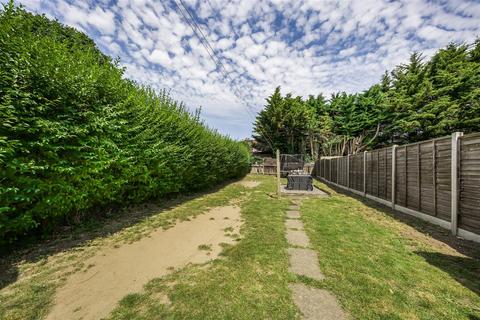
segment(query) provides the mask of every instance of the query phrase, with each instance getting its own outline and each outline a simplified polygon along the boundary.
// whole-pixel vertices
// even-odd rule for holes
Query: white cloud
[[[418,30],[417,35],[427,40],[432,40],[444,42],[447,41],[452,38],[449,31],[430,25],[426,25]]]
[[[198,24],[224,65],[218,69],[176,7],[165,1],[143,0],[88,0],[18,0],[30,10],[45,13],[90,35],[107,54],[118,55],[126,69],[126,76],[157,89],[168,88],[174,98],[182,100],[193,109],[201,104],[207,124],[238,137],[248,136],[252,121],[247,112],[245,104],[252,105],[257,112],[277,85],[298,95],[304,95],[342,91],[353,92],[363,90],[379,80],[382,73],[407,60],[411,51],[423,51],[428,55],[452,41],[471,41],[480,34],[480,3],[468,0],[454,0],[446,2],[433,2],[425,0],[373,1],[343,0],[234,0],[184,1],[196,17]],[[228,72],[228,81],[220,70]],[[240,93],[240,99],[233,93],[237,89]],[[230,78],[234,80],[235,85],[228,84]]]
[[[264,51],[265,50],[263,46],[259,45],[252,45],[245,50],[245,55],[249,58],[256,58],[260,56]]]
[[[153,52],[152,51],[148,57],[148,59],[149,61],[154,63],[164,65],[162,66],[167,66],[170,64],[171,60],[167,52],[163,51],[164,50],[155,49]]]
[[[88,14],[88,23],[98,29],[101,33],[106,34],[113,34],[115,31],[115,18],[114,13],[110,11],[106,11],[101,8],[97,6],[95,9]]]
[[[357,50],[357,48],[354,44],[354,46],[344,49],[339,52],[339,56],[342,57],[346,57],[350,56],[356,52]]]
[[[221,49],[219,50],[224,50],[229,48],[233,45],[233,41],[231,39],[225,38],[223,38],[216,42],[216,48]]]

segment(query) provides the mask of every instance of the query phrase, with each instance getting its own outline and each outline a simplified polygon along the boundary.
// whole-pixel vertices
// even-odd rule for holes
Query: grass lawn
[[[234,199],[241,208],[242,216],[245,222],[241,231],[241,241],[235,246],[225,246],[221,258],[205,265],[188,266],[164,278],[153,280],[144,286],[146,291],[126,296],[111,315],[111,319],[154,319],[165,318],[220,319],[230,318],[253,319],[265,318],[276,319],[291,319],[296,317],[297,310],[293,303],[287,286],[292,277],[288,270],[288,259],[285,248],[287,244],[284,235],[283,219],[289,201],[285,199],[279,201],[270,195],[275,189],[274,179],[268,177],[255,177],[261,184],[254,188],[247,188],[239,183],[230,184],[212,192],[188,198],[171,201],[159,207],[151,205],[137,213],[129,212],[100,223],[88,223],[87,228],[83,227],[74,230],[62,239],[42,243],[0,260],[0,319],[41,319],[45,317],[51,305],[56,288],[64,283],[69,274],[85,270],[84,261],[102,247],[117,247],[140,239],[158,228],[170,228],[175,220],[189,219],[213,207],[225,205]],[[198,250],[207,250],[201,245]],[[70,240],[74,243],[65,247]]]
[[[265,319],[296,319],[297,310],[293,303],[287,284],[295,279],[288,271],[288,258],[286,252],[287,245],[284,234],[284,218],[288,200],[284,199],[280,201],[273,199],[271,193],[276,189],[273,178],[260,176],[255,178],[262,181],[259,187],[255,188],[241,205],[242,213],[245,223],[241,231],[242,239],[237,245],[225,247],[222,258],[214,261],[208,266],[193,266],[187,267],[165,278],[153,280],[146,285],[143,293],[133,294],[125,297],[113,313],[110,319]],[[163,303],[166,297],[168,297],[168,303]]]
[[[461,254],[442,243],[393,218],[385,211],[367,206],[359,200],[337,193],[323,185],[320,186],[332,192],[331,198],[306,200],[301,207],[302,218],[313,246],[319,253],[320,266],[327,278],[320,286],[328,289],[335,293],[343,305],[355,319],[480,319],[480,261]]]
[[[128,212],[100,222],[69,232],[66,238],[44,242],[0,260],[0,319],[43,319],[47,314],[57,287],[63,284],[68,275],[89,268],[81,263],[104,247],[117,247],[144,237],[157,228],[169,228],[178,220],[184,220],[207,211],[210,207],[226,205],[233,199],[240,208],[244,222],[237,245],[226,245],[220,258],[202,265],[190,265],[162,278],[154,279],[147,283],[142,291],[125,296],[109,316],[110,320],[130,319],[295,319],[299,317],[288,287],[289,282],[299,281],[332,291],[352,319],[480,319],[480,261],[463,254],[406,224],[395,219],[385,211],[370,207],[358,200],[335,192],[324,185],[318,184],[332,195],[328,198],[312,198],[304,200],[300,208],[305,227],[314,249],[318,251],[320,267],[327,279],[321,282],[304,277],[296,277],[289,272],[284,222],[289,200],[285,198],[278,200],[273,195],[276,186],[274,178],[266,176],[248,176],[247,180],[257,179],[262,184],[250,189],[239,183],[233,183],[207,193],[147,208],[134,214]],[[208,245],[200,245],[198,250],[209,250]]]

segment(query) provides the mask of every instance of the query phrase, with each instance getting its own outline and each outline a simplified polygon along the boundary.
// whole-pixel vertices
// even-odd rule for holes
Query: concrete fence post
[[[460,160],[459,157],[459,138],[464,134],[461,132],[455,132],[452,134],[451,157],[451,232],[453,235],[457,235],[458,227],[458,195],[459,197],[458,181],[459,177],[458,172]]]
[[[397,146],[393,144],[392,149],[392,171],[391,184],[392,182],[391,189],[391,202],[392,210],[395,210],[396,196],[396,150]]]

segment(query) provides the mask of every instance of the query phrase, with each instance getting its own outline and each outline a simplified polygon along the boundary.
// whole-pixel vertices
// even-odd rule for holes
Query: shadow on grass
[[[65,225],[56,229],[54,234],[48,236],[43,238],[35,237],[24,239],[18,243],[8,247],[0,247],[0,290],[16,281],[19,275],[18,266],[19,262],[37,262],[50,256],[60,252],[83,246],[88,241],[108,236],[138,223],[148,217],[162,213],[193,199],[217,192],[221,189],[230,184],[240,180],[236,179],[225,182],[203,191],[189,194],[173,194],[167,197],[152,200],[140,205],[125,206],[127,210],[116,210],[111,208],[99,213],[77,225]]]
[[[436,225],[427,222],[418,218],[398,211],[394,211],[390,208],[373,200],[365,198],[356,194],[329,184],[325,184],[339,194],[343,194],[358,200],[365,205],[376,209],[395,219],[412,227],[418,231],[428,235],[433,238],[444,243],[453,248],[458,252],[470,258],[475,259],[480,263],[480,246],[478,243],[453,236],[450,231]],[[324,181],[316,179],[318,182],[325,183]]]
[[[446,272],[459,283],[473,292],[480,296],[480,261],[466,257],[449,255],[437,252],[417,251],[415,253],[424,258],[429,264],[438,268]],[[472,318],[477,320],[478,318]]]

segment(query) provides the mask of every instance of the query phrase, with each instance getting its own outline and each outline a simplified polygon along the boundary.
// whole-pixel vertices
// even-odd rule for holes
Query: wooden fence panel
[[[382,199],[389,200],[388,191],[388,153],[388,149],[381,149],[377,150],[378,168],[378,172],[377,176],[378,178],[378,184],[377,197]]]
[[[391,201],[392,190],[391,185],[392,187],[392,148],[384,148],[386,164],[385,167],[385,182],[386,184],[385,189],[386,194],[384,199]]]
[[[344,179],[344,175],[346,170],[346,166],[344,169],[344,164],[343,159],[344,159],[343,157],[339,157],[338,159],[337,157],[338,169],[338,176],[337,183],[343,186],[345,186]]]
[[[372,153],[370,152],[366,152],[365,155],[366,159],[366,163],[365,172],[366,170],[365,179],[366,177],[365,185],[366,193],[371,194],[373,189],[372,184],[373,181],[371,176],[372,174]]]
[[[472,134],[460,137],[460,148],[459,193],[459,209],[458,226],[463,229],[479,234],[480,234],[480,134]]]
[[[395,198],[396,200],[396,204],[406,207],[407,206],[406,197],[408,195],[407,184],[407,174],[408,170],[406,170],[406,160],[405,162],[407,152],[406,147],[398,147],[396,153],[396,186],[395,184],[396,194]]]
[[[364,192],[364,176],[365,178],[364,171],[364,155],[362,154],[356,156],[356,165],[358,169],[357,171],[356,182],[356,186],[358,191],[360,191]]]
[[[370,174],[371,186],[370,194],[376,196],[378,196],[378,181],[379,183],[378,174],[379,173],[378,166],[378,151],[372,151],[371,153],[370,162],[370,166],[371,170]]]
[[[355,182],[357,168],[356,167],[355,159],[355,155],[351,155],[348,159],[349,163],[349,173],[348,171],[349,177],[349,187],[353,189],[355,189],[355,185],[356,181]]]
[[[322,160],[321,169],[323,173],[323,177],[327,179],[328,179],[328,174],[327,174],[329,171],[329,164],[327,159],[323,159],[325,160]]]
[[[435,161],[434,157],[435,155],[434,150],[436,143],[435,139],[434,140],[419,144],[420,153],[419,157],[420,167],[420,206],[419,211],[432,216],[436,216],[436,194],[435,190],[436,186],[435,181]]]
[[[327,159],[326,162],[327,166],[326,167],[326,175],[331,182],[331,159]]]
[[[395,205],[391,204],[397,209],[450,229],[454,235],[459,234],[463,237],[480,242],[480,133],[471,134],[463,136],[457,132],[450,136],[396,147],[395,160],[395,186],[392,186],[392,151],[392,147],[375,150],[359,154],[322,160],[321,177],[348,189],[357,191],[375,197],[385,205],[392,201],[392,187],[395,187]],[[456,157],[452,157],[452,143],[456,143],[458,138],[458,151]],[[456,190],[458,185],[457,194],[453,200],[456,207],[452,207],[452,189]],[[452,168],[452,161],[456,161],[457,169]],[[452,215],[455,219],[452,223]]]
[[[342,164],[342,185],[348,187],[348,168],[348,157],[343,157],[341,158]]]
[[[320,157],[319,164],[319,172],[316,174],[321,178],[325,178],[324,171],[325,164],[324,163],[324,159],[321,159]]]
[[[359,154],[355,155],[351,155],[350,158],[350,188],[354,189],[355,190],[363,192],[363,154]]]
[[[331,168],[331,164],[330,159],[326,159],[325,162],[326,166],[325,167],[325,175],[327,178],[327,179],[331,181],[331,174],[330,176]]]
[[[419,143],[415,144],[406,146],[407,152],[406,166],[407,170],[407,207],[416,210],[420,210],[420,190],[419,186],[420,180],[419,174],[420,176],[419,168],[420,170],[419,161]]]
[[[336,178],[338,173],[336,163],[337,165],[337,160],[336,158],[332,158],[331,160],[330,158],[330,169],[331,181],[335,183],[336,183],[337,179]]]
[[[451,221],[451,137],[436,140],[436,154],[435,158],[436,172],[436,187],[437,209],[437,217],[446,221]]]

